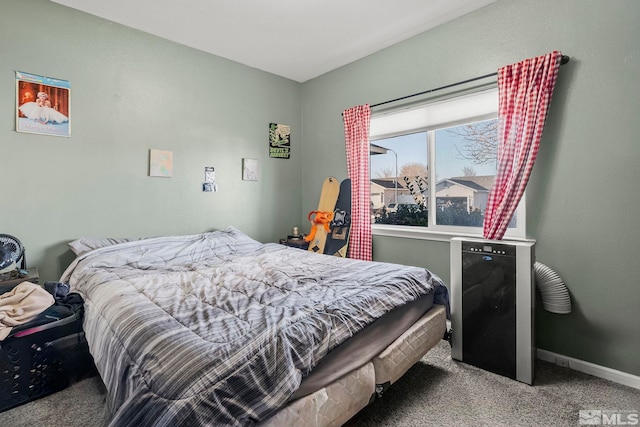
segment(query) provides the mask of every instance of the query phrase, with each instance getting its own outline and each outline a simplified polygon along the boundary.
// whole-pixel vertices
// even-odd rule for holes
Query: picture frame
[[[70,93],[71,85],[69,81],[16,71],[16,131],[19,132],[55,136],[70,137],[71,124],[70,103]]]
[[[243,168],[242,179],[246,181],[258,181],[259,175],[259,163],[257,159],[245,158],[243,160]]]
[[[270,123],[269,126],[269,156],[273,158],[290,159],[291,141],[291,131],[290,126],[282,124]]]
[[[168,178],[172,177],[173,171],[173,152],[164,150],[150,149],[149,152],[149,177],[163,177]]]

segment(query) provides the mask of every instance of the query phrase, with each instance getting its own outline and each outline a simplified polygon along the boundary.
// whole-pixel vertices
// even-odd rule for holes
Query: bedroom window
[[[370,132],[371,214],[374,234],[447,240],[452,235],[481,236],[485,209],[489,193],[495,179],[497,164],[498,122],[497,116],[498,100],[497,88],[379,113],[372,113]],[[524,199],[511,222],[506,237],[525,237],[524,224]]]

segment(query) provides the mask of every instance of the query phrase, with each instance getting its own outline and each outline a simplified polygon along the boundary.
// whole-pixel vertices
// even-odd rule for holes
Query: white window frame
[[[395,108],[379,112],[372,112],[370,127],[370,142],[420,132],[428,132],[428,165],[430,189],[435,187],[436,180],[435,131],[441,129],[472,122],[497,118],[498,106],[498,91],[496,86],[472,93],[420,104]],[[440,225],[436,224],[436,216],[430,211],[427,227],[384,224],[372,224],[372,235],[447,241],[456,236],[471,237],[482,237],[483,233],[482,227]],[[518,226],[507,230],[504,237],[512,240],[526,240],[526,195],[525,193],[516,211]],[[429,207],[436,206],[436,191],[429,191]]]

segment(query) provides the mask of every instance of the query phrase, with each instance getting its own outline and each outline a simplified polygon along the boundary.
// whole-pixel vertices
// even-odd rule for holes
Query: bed
[[[79,239],[69,244],[77,256],[60,278],[85,298],[84,329],[97,369],[108,391],[107,404],[112,426],[301,425],[341,425],[385,390],[444,336],[448,294],[439,277],[422,268],[333,257],[271,243],[259,243],[233,227],[222,230],[194,235],[161,237],[135,240],[117,239]]]

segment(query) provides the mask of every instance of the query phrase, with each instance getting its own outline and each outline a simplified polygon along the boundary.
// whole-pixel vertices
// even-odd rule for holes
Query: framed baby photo
[[[63,80],[16,71],[16,131],[21,132],[55,136],[70,137],[70,82]]]

